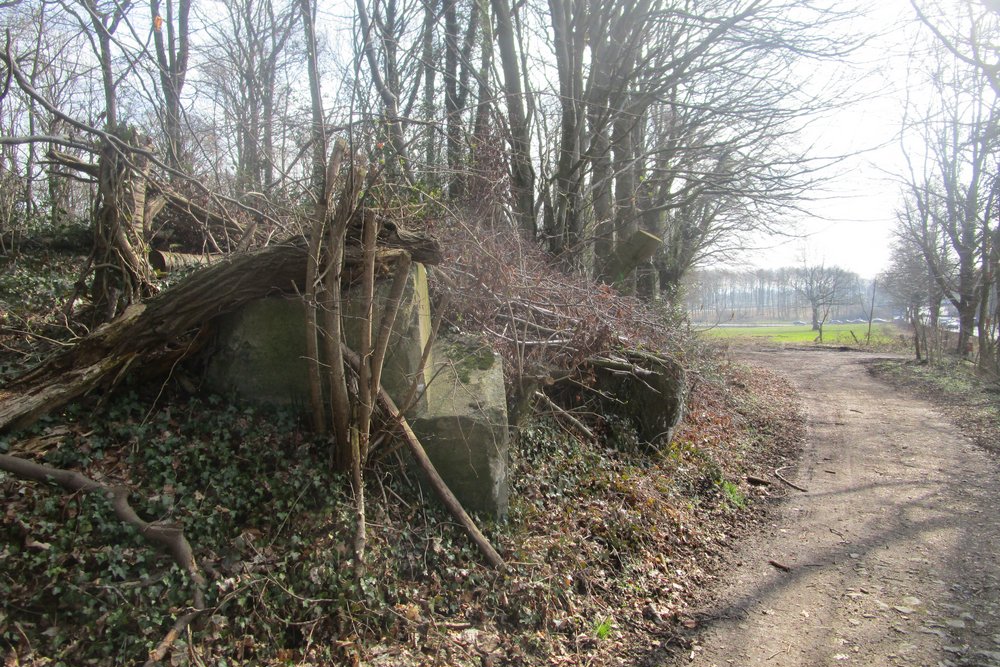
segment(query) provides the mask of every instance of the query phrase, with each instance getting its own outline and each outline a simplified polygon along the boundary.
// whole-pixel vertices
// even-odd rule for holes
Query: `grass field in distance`
[[[819,332],[812,330],[810,325],[788,325],[739,326],[719,326],[702,330],[700,335],[720,339],[765,339],[772,342],[805,344],[815,342]],[[823,343],[834,345],[853,345],[864,344],[868,328],[866,324],[828,324],[823,327]],[[900,333],[894,325],[887,323],[876,323],[871,326],[871,345],[886,345],[897,341]]]

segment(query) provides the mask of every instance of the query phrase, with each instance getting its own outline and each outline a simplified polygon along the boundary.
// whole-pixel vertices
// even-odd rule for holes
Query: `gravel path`
[[[773,349],[738,354],[740,358],[786,375],[801,393],[808,417],[807,442],[798,468],[784,471],[784,476],[809,492],[790,491],[765,534],[741,547],[731,568],[695,617],[699,620],[692,651],[678,663],[700,667],[737,665],[777,667],[843,665],[888,666],[1000,666],[1000,461],[970,443],[927,402],[893,391],[870,376],[862,363],[874,355],[838,351]]]

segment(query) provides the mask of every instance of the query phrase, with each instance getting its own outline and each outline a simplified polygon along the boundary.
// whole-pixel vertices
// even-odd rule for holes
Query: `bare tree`
[[[998,164],[996,157],[997,130],[1000,125],[1000,102],[981,71],[972,70],[940,49],[930,71],[928,84],[936,91],[931,108],[923,110],[914,128],[923,140],[926,152],[923,158],[910,155],[904,225],[911,239],[923,249],[926,262],[939,287],[958,312],[960,326],[956,353],[964,356],[972,352],[972,337],[977,329],[977,317],[983,300],[988,299],[987,274],[995,216],[994,190]],[[947,242],[947,253],[942,255],[930,243],[939,239]]]
[[[90,319],[94,325],[110,320],[123,312],[127,306],[152,294],[154,289],[146,256],[147,236],[145,225],[145,173],[151,140],[119,120],[118,88],[121,78],[115,70],[116,53],[122,50],[114,35],[126,21],[131,5],[112,3],[101,4],[94,0],[83,0],[73,3],[67,1],[60,4],[66,13],[75,19],[82,33],[90,43],[98,63],[104,95],[102,114],[104,118],[103,131],[98,134],[100,141],[97,175],[97,194],[93,219],[94,245],[85,273],[93,273],[90,294],[93,306]],[[57,111],[50,101],[43,99],[14,61],[9,43],[5,60],[20,88],[48,107],[53,114]]]
[[[223,134],[232,148],[237,192],[270,193],[285,172],[284,158],[289,149],[282,147],[288,132],[294,128],[288,115],[292,93],[289,82],[302,58],[296,39],[298,14],[290,3],[282,4],[267,0],[224,0],[224,20],[214,22],[201,49],[202,67],[206,74],[198,84],[208,92],[214,106],[222,116]]]
[[[892,298],[896,305],[903,309],[906,319],[913,329],[915,357],[917,361],[932,361],[938,352],[936,342],[937,320],[943,298],[940,289],[928,269],[921,244],[915,243],[904,229],[894,244],[889,267],[879,276],[879,281]]]
[[[823,264],[813,265],[804,264],[794,275],[794,288],[810,307],[812,329],[818,332],[818,338],[822,342],[823,327],[833,307],[853,301],[853,274],[839,267],[828,267]]]
[[[529,93],[525,89],[522,64],[518,51],[518,41],[515,34],[513,10],[509,0],[491,0],[496,28],[495,33],[503,75],[503,95],[506,107],[508,140],[511,151],[509,160],[510,168],[511,195],[514,219],[518,228],[533,237],[538,230],[535,215],[535,171],[532,165],[530,131],[526,107],[526,98]]]
[[[734,3],[701,0],[681,7],[670,3],[644,2],[617,4],[552,1],[540,12],[552,36],[551,51],[532,60],[542,71],[553,71],[559,92],[538,123],[558,130],[547,132],[539,156],[544,177],[539,186],[544,215],[544,235],[550,249],[570,265],[591,268],[597,277],[655,297],[657,281],[670,291],[694,264],[711,253],[738,247],[746,232],[778,229],[784,211],[794,210],[821,165],[792,144],[798,124],[826,101],[807,94],[789,68],[789,60],[839,58],[852,47],[825,32],[843,16],[811,3],[754,1]],[[622,256],[639,232],[661,239],[664,248],[644,274],[654,279],[610,275],[620,270]]]
[[[935,219],[950,244],[949,250],[957,265],[957,276],[949,283],[931,260],[927,262],[943,290],[959,312],[960,325],[958,353],[967,356],[972,350],[972,332],[978,333],[979,367],[995,372],[1000,371],[1000,338],[996,327],[997,297],[1000,280],[997,269],[997,242],[1000,238],[995,207],[1000,163],[995,159],[1000,119],[1000,61],[997,57],[997,46],[1000,42],[1000,8],[990,4],[963,3],[957,13],[951,8],[946,11],[935,3],[920,4],[912,4],[921,22],[933,35],[939,47],[935,60],[930,63],[930,80],[938,88],[941,106],[921,119],[921,126],[933,156],[934,176],[915,176],[911,162],[910,186],[915,195],[922,187],[925,200],[936,192],[941,214]]]
[[[191,0],[166,0],[161,5],[161,0],[150,0],[150,8],[156,59],[160,82],[160,93],[162,97],[161,121],[166,141],[166,156],[168,165],[178,171],[188,166],[183,154],[183,140],[181,120],[182,114],[181,98],[186,80],[190,48],[189,23]]]

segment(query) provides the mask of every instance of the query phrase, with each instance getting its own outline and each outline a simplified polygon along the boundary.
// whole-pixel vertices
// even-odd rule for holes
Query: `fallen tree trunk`
[[[179,253],[160,250],[152,250],[149,254],[149,264],[156,271],[163,273],[171,272],[181,269],[201,267],[209,265],[218,261],[225,256],[216,254],[205,254]]]
[[[173,362],[191,352],[192,333],[214,317],[273,292],[291,290],[304,279],[306,249],[300,242],[269,247],[257,253],[243,255],[207,268],[143,303],[133,304],[119,318],[99,327],[75,346],[56,355],[0,390],[0,431],[26,426],[44,414],[63,405],[103,383],[119,381],[135,363]]]
[[[117,319],[99,327],[73,347],[61,352],[0,389],[0,432],[21,428],[100,385],[114,385],[133,369],[169,368],[173,363],[195,351],[205,338],[197,333],[214,318],[253,300],[280,293],[301,293],[305,280],[308,249],[305,239],[296,238],[252,253],[238,255],[204,268],[145,302],[132,305]],[[417,261],[436,263],[439,259],[436,244],[423,237],[412,243],[401,234],[380,239],[380,245],[391,247],[378,251],[377,263],[390,266],[406,251]],[[352,246],[345,257],[345,285],[353,268],[360,264],[360,249]]]

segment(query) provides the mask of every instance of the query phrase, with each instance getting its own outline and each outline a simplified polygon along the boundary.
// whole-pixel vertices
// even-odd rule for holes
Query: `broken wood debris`
[[[790,481],[780,474],[780,471],[790,466],[785,466],[774,470],[774,474],[779,480],[791,487],[802,492],[807,492],[809,490]]]

